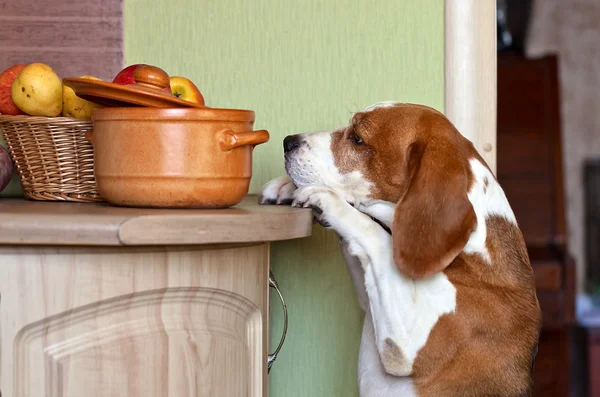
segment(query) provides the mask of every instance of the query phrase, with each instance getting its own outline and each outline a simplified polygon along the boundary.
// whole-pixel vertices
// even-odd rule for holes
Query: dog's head
[[[464,248],[477,223],[475,213],[467,195],[471,186],[473,177],[469,164],[469,158],[480,158],[471,143],[461,135],[443,114],[425,106],[387,102],[374,105],[353,115],[348,125],[334,131],[301,134],[285,137],[284,146],[286,171],[296,186],[325,185],[332,188],[348,201],[354,204],[378,200],[395,203],[396,207],[392,229],[395,260],[400,269],[415,277],[424,277],[443,270]]]

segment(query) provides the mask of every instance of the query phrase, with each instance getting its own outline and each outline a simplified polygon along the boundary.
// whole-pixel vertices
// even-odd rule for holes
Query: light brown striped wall
[[[0,0],[0,72],[17,63],[43,62],[53,67],[60,77],[76,77],[82,75],[92,75],[109,81],[121,70],[123,59],[123,0],[45,0]]]

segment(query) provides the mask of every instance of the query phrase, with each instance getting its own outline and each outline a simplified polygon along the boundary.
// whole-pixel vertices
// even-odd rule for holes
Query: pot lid
[[[204,105],[180,99],[167,92],[164,88],[169,87],[169,75],[163,70],[157,67],[148,65],[142,65],[135,70],[133,76],[136,84],[124,85],[95,80],[79,78],[63,78],[63,84],[73,89],[77,96],[95,103],[108,107],[147,107],[170,108],[184,107],[193,108],[205,108]]]

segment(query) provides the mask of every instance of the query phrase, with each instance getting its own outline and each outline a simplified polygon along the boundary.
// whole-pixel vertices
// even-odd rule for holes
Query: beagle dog
[[[261,204],[285,204],[313,208],[316,220],[340,236],[341,248],[354,284],[359,304],[365,313],[359,356],[358,382],[360,397],[530,397],[533,387],[532,376],[541,319],[532,270],[523,238],[512,210],[499,183],[470,141],[463,137],[443,114],[425,106],[384,101],[353,115],[348,125],[335,131],[300,134],[286,137],[284,143],[286,177],[277,178],[264,186],[259,200]]]

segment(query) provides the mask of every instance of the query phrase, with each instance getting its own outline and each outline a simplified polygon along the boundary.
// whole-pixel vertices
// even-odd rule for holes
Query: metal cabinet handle
[[[268,355],[268,373],[270,373],[271,367],[277,357],[284,343],[286,337],[288,324],[288,319],[287,306],[280,290],[271,270],[270,269],[269,276],[269,287],[274,288],[278,295],[282,305],[284,317],[284,324],[282,336],[280,340],[279,344],[273,353]]]

